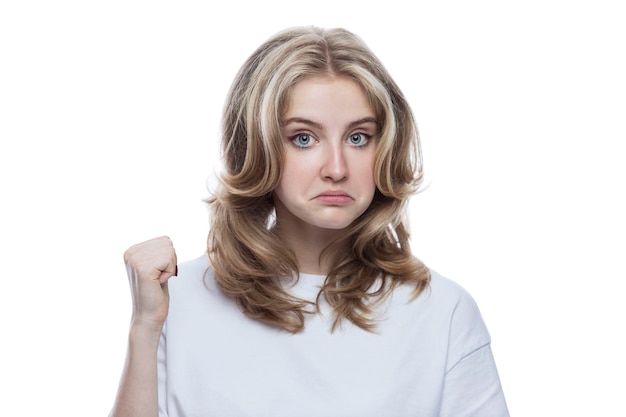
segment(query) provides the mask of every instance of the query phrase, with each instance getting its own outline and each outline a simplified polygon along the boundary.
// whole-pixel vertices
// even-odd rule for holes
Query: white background
[[[615,1],[325,1],[303,2],[30,1],[4,1],[0,7],[0,121],[1,241],[0,352],[1,414],[17,416],[52,415],[75,416],[106,415],[112,403],[124,357],[130,300],[121,254],[130,244],[162,234],[171,236],[182,260],[202,254],[208,229],[205,179],[211,175],[216,157],[220,113],[226,91],[238,67],[259,44],[276,31],[292,25],[344,26],[360,35],[381,58],[411,101],[421,130],[430,188],[413,199],[411,210],[414,252],[430,266],[465,286],[477,300],[493,337],[493,347],[512,416],[625,416],[624,304],[625,250],[624,155],[626,103],[626,17]]]

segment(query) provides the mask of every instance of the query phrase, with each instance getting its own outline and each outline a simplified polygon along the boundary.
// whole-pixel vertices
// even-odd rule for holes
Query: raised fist
[[[167,283],[168,279],[177,274],[177,257],[171,240],[164,236],[134,245],[127,250],[124,255],[133,303],[133,321],[145,321],[162,325],[167,317],[169,302]]]

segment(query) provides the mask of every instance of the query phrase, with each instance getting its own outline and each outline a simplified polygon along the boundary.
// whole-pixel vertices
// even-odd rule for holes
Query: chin
[[[355,220],[338,221],[334,221],[320,222],[312,225],[323,229],[334,230],[342,230],[350,226],[354,221]]]

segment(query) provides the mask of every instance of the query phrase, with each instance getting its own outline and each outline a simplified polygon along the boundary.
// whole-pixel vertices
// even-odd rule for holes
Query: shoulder
[[[434,270],[430,270],[431,276],[430,286],[425,290],[423,295],[426,297],[432,297],[436,303],[449,309],[452,314],[462,313],[465,318],[472,319],[478,319],[482,321],[478,307],[472,295],[462,286],[455,281],[443,276]]]
[[[425,308],[431,311],[436,311],[446,315],[452,315],[458,310],[474,310],[478,313],[478,308],[473,297],[466,289],[456,282],[429,268],[430,276],[430,280],[429,284],[412,302],[421,308]],[[413,287],[409,284],[398,287],[398,292],[402,294],[401,299],[405,298],[412,299]]]
[[[466,289],[456,282],[448,278],[441,275],[435,271],[431,270],[431,281],[429,289],[424,292],[426,297],[433,297],[435,303],[445,307],[450,315],[452,326],[456,324],[470,328],[483,329],[488,340],[488,337],[484,322],[477,304],[474,298]]]
[[[210,270],[210,263],[208,257],[205,253],[198,257],[193,259],[187,260],[183,262],[178,264],[178,277],[182,277],[195,276],[199,274],[204,274],[208,270]]]
[[[192,295],[198,296],[202,295],[205,296],[216,291],[213,269],[211,267],[209,259],[206,253],[198,257],[182,262],[178,264],[178,276],[171,278],[168,282],[168,287],[171,299],[184,298],[192,297]]]
[[[430,284],[415,298],[411,298],[413,287],[409,285],[403,285],[394,291],[391,312],[398,316],[399,321],[404,322],[404,328],[414,328],[422,334],[428,334],[441,341],[446,341],[450,361],[459,360],[466,355],[480,348],[490,344],[490,336],[478,306],[471,294],[463,287],[456,282],[440,274],[434,270],[430,270],[431,276]]]
[[[215,325],[215,321],[227,322],[227,318],[238,319],[242,316],[238,305],[219,288],[215,280],[215,275],[207,254],[183,262],[178,265],[179,275],[168,280],[168,290],[170,299],[168,316],[167,320],[171,329],[176,326],[180,329],[190,329],[197,326],[208,328]]]
[[[478,306],[472,295],[463,287],[456,282],[441,275],[431,270],[431,277],[430,294],[433,298],[434,303],[445,306],[445,313],[448,317],[449,345],[449,360],[453,363],[477,350],[490,344],[491,338]],[[425,293],[426,297],[430,296]]]

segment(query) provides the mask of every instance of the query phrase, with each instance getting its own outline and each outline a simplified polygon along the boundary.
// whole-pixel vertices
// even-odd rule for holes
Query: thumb
[[[168,264],[168,265],[165,270],[162,270],[159,276],[158,280],[161,285],[164,285],[170,278],[174,276],[178,276],[178,266],[175,264]]]

